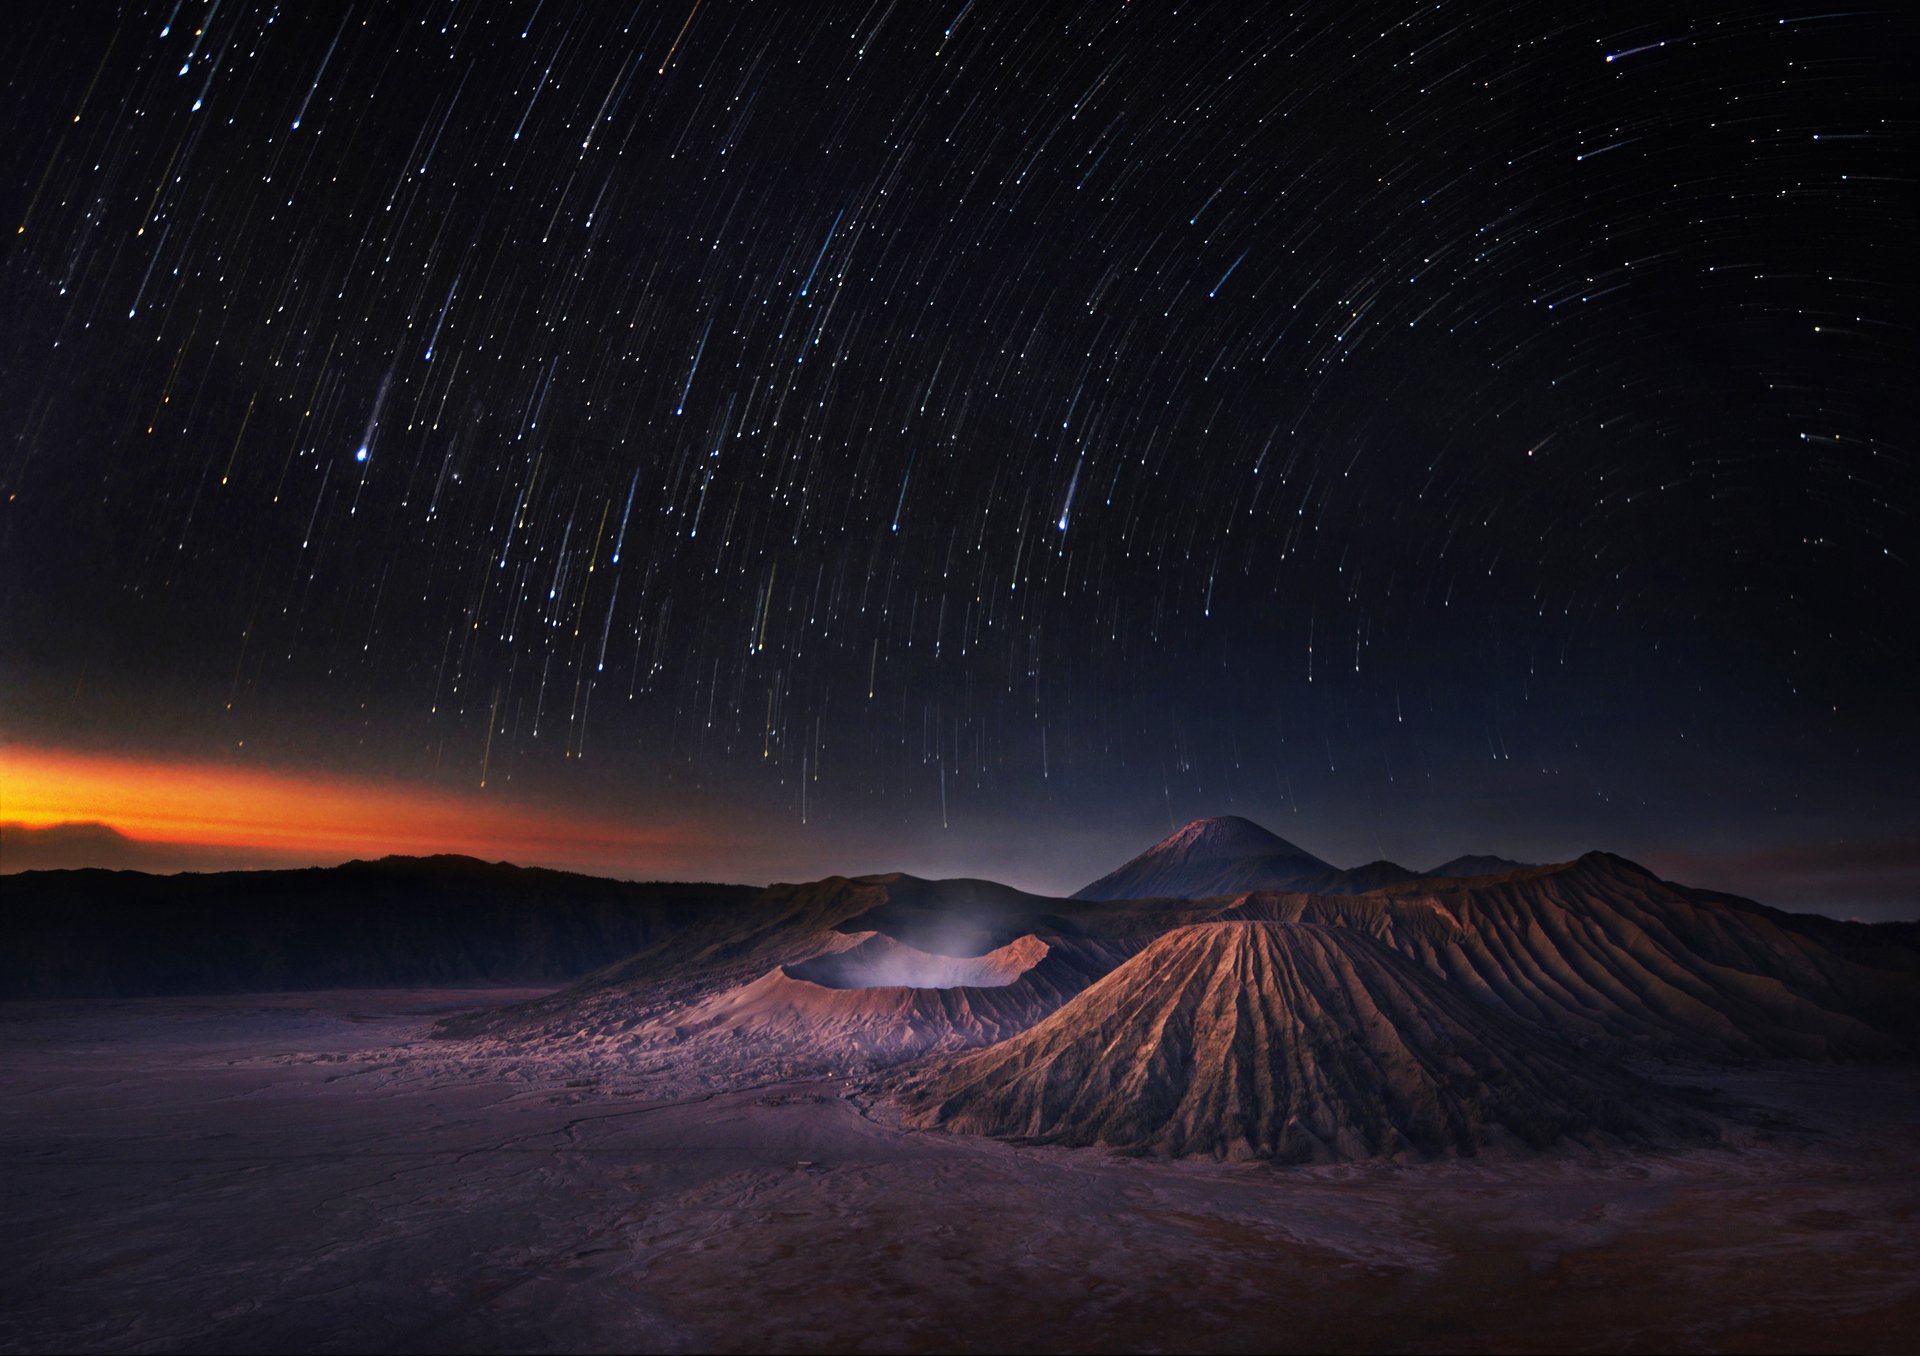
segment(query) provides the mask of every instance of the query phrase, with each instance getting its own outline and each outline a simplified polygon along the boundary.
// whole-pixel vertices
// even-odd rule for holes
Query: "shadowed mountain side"
[[[1265,894],[1245,895],[1216,917],[1357,926],[1494,1010],[1557,1030],[1575,1040],[1673,1058],[1883,1058],[1912,1051],[1920,1002],[1920,964],[1906,931],[1790,914],[1665,882],[1625,859],[1593,852],[1575,862],[1462,881],[1420,881],[1351,899]]]
[[[858,878],[881,891],[881,899],[858,917],[859,928],[875,930],[914,947],[949,955],[975,955],[1031,932],[1072,931],[1075,909],[1069,900],[1031,894],[991,881],[965,878],[926,880],[899,872]]]
[[[1493,855],[1478,855],[1468,854],[1454,858],[1420,874],[1427,877],[1448,877],[1461,878],[1501,874],[1529,868],[1535,864],[1516,861]]]
[[[1319,893],[1344,895],[1370,892],[1421,878],[1419,874],[1388,860],[1382,859],[1345,870],[1335,872],[1301,887]]]
[[[1494,1014],[1356,929],[1325,926],[1242,922],[1192,925],[1165,935],[1032,1029],[909,1086],[902,1097],[914,1124],[1064,1145],[1096,1145],[1175,1156],[1258,1157],[1293,1162],[1470,1155],[1484,1148],[1592,1147],[1712,1141],[1719,1135],[1710,1119],[1608,1067],[1583,1059],[1551,1037]]]
[[[438,984],[566,981],[720,915],[733,916],[760,892],[747,886],[624,882],[452,856],[350,862],[340,867],[159,876],[98,870],[27,872],[7,876],[0,898],[0,999],[135,996]]]

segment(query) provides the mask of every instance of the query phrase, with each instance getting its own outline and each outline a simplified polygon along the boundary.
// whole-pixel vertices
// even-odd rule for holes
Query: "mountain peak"
[[[1076,893],[1075,898],[1104,900],[1166,896],[1194,898],[1257,889],[1291,889],[1336,873],[1336,868],[1248,819],[1236,815],[1193,820],[1118,869]]]
[[[1301,849],[1245,817],[1229,815],[1196,819],[1158,843],[1144,855],[1180,853],[1188,860],[1280,855],[1312,858]]]

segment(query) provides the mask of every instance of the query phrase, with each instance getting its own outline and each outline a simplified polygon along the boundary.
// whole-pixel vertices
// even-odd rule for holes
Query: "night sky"
[[[0,118],[0,316],[0,717],[15,766],[5,819],[126,821],[114,796],[53,810],[26,794],[64,766],[133,767],[155,787],[186,768],[360,795],[428,797],[525,830],[503,855],[618,873],[761,880],[897,867],[1068,891],[1197,814],[1245,813],[1341,865],[1386,856],[1418,868],[1467,850],[1551,861],[1605,846],[1697,883],[1867,918],[1920,913],[1914,446],[1915,26],[1894,7],[1834,13],[1745,6],[908,4],[276,4],[171,0],[151,6],[38,5],[10,17]],[[340,860],[289,825],[273,859]]]

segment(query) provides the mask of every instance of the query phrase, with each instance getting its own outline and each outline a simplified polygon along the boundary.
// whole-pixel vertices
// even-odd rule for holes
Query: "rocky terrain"
[[[1359,929],[1304,923],[1226,922],[1189,925],[1169,932],[1034,1028],[945,1069],[907,1094],[917,1123],[1053,1143],[1227,1158],[1266,1158],[1289,1163],[1472,1154],[1491,1148],[1611,1147],[1718,1139],[1713,1122],[1665,1093],[1476,1002]]]
[[[588,1075],[570,1058],[431,1036],[436,1021],[533,995],[508,991],[335,991],[326,993],[11,1004],[0,1010],[0,1153],[11,1166],[0,1208],[0,1351],[198,1352],[791,1351],[1751,1351],[1904,1352],[1920,1319],[1920,1085],[1913,1067],[1805,1062],[1688,1071],[1742,1115],[1736,1136],[1705,1147],[1590,1148],[1296,1165],[1021,1145],[991,1136],[914,1130],[874,1080],[779,1079],[686,1093],[671,1065],[630,1064]]]
[[[1162,891],[1184,870],[1198,895],[1045,898],[984,881],[881,875],[767,887],[633,886],[449,860],[363,864],[321,872],[202,879],[52,872],[4,900],[12,937],[49,945],[8,961],[9,984],[72,994],[154,993],[202,983],[213,996],[16,1001],[0,1005],[0,1150],[12,1164],[0,1233],[0,1350],[1019,1349],[1899,1349],[1920,1317],[1915,1241],[1920,929],[1795,915],[1669,881],[1606,853],[1539,867],[1468,858],[1428,876],[1360,867],[1385,882],[1367,890],[1270,889],[1298,851],[1243,821],[1195,824],[1137,859]],[[439,973],[570,977],[535,990],[366,989],[368,975]],[[219,996],[220,988],[313,975],[335,991]]]
[[[1674,884],[1620,858],[1597,852],[1568,863],[1468,876],[1410,877],[1365,893],[1242,890],[1196,898],[1048,899],[977,881],[930,882],[894,875],[770,887],[750,912],[727,914],[536,1003],[458,1018],[442,1031],[493,1050],[567,1059],[581,1070],[669,1066],[688,1090],[768,1077],[870,1076],[900,1091],[912,1124],[1026,1140],[1168,1154],[1312,1161],[1701,1142],[1727,1125],[1650,1087],[1649,1071],[1770,1059],[1907,1059],[1920,1036],[1920,953],[1911,928],[1836,923]],[[1191,824],[1130,864],[1164,887],[1172,870],[1205,869],[1206,880],[1255,878],[1297,851],[1243,820]]]

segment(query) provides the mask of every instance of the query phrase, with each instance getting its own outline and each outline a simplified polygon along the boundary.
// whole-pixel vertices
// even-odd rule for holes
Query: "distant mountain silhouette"
[[[1311,886],[1322,893],[1343,894],[1364,893],[1420,878],[1420,874],[1387,860],[1376,860],[1320,879]]]
[[[1473,855],[1469,854],[1456,857],[1422,874],[1431,877],[1467,877],[1502,874],[1513,871],[1527,869],[1533,865],[1493,855]]]
[[[1383,859],[1346,869],[1338,868],[1243,817],[1227,816],[1195,820],[1117,869],[1077,891],[1072,898],[1086,900],[1165,898],[1200,899],[1254,890],[1293,891],[1337,895],[1360,894],[1427,877],[1460,877],[1496,874],[1525,868],[1526,864],[1489,856],[1460,856],[1430,872],[1418,872]]]
[[[631,883],[452,856],[359,861],[332,868],[163,875],[97,870],[27,871],[5,877],[0,896],[0,998],[126,996],[471,983],[563,982],[619,959],[714,912],[741,907],[760,893],[747,886]]]
[[[15,822],[0,823],[0,872],[13,873],[34,870],[54,870],[93,867],[120,870],[178,870],[193,863],[191,851],[181,845],[134,840],[108,824],[95,821],[72,821],[45,825],[27,825]]]

